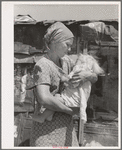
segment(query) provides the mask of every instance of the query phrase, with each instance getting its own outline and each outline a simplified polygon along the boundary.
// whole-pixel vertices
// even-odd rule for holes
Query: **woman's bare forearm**
[[[50,109],[50,110],[62,112],[72,115],[73,111],[72,109],[66,106],[59,100],[58,101],[58,97],[56,97],[49,93],[43,94],[37,93],[38,100],[40,103],[41,104],[46,108]]]
[[[64,112],[71,115],[72,113],[72,109],[66,106],[59,100],[53,96],[52,97],[50,96],[46,98],[44,104],[45,107],[54,111]]]

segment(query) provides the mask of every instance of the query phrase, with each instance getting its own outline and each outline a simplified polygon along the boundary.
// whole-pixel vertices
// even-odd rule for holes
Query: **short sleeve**
[[[51,85],[51,75],[50,66],[47,64],[42,62],[41,64],[36,64],[34,68],[34,77],[33,75],[34,79],[35,85],[46,84]]]

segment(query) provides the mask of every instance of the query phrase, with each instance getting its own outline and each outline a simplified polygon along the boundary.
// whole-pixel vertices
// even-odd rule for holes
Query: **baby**
[[[63,80],[66,84],[65,83],[65,88],[61,94],[62,95],[56,94],[58,95],[55,95],[59,100],[67,106],[70,107],[80,107],[80,116],[82,120],[84,120],[85,123],[87,119],[86,114],[86,110],[88,98],[90,97],[91,87],[91,82],[86,80],[86,79],[83,81],[77,84],[72,84],[71,85],[70,80],[74,74],[75,73],[79,71],[88,71],[96,73],[97,75],[102,74],[104,73],[103,69],[99,66],[98,62],[90,55],[86,54],[87,55],[84,55],[80,53],[78,56],[78,57],[72,71],[67,75],[61,74],[61,80]],[[51,121],[54,113],[54,111],[47,109],[42,107],[39,115],[33,115],[32,118],[34,121],[38,121],[38,122],[42,123],[46,120]],[[65,61],[65,56],[64,59]]]

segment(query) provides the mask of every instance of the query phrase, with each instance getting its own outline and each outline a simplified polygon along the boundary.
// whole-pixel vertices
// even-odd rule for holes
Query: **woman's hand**
[[[70,80],[72,84],[74,83],[78,83],[82,81],[89,81],[93,83],[95,83],[97,80],[97,75],[94,73],[89,72],[91,71],[78,71],[80,72],[75,72],[71,80]]]
[[[74,115],[79,114],[80,110],[80,107],[68,107],[73,110],[72,111],[71,115]],[[61,103],[65,104],[63,98],[59,95],[61,94],[56,94],[55,96]]]

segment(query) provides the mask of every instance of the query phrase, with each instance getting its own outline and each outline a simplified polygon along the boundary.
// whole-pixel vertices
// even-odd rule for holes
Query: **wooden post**
[[[84,41],[83,54],[87,54],[88,52],[88,41]]]
[[[77,40],[77,54],[79,54],[81,52],[80,47],[80,37],[78,37]]]
[[[83,143],[84,139],[84,120],[82,120],[81,115],[81,106],[82,108],[81,104],[82,105],[80,102],[80,113],[79,126],[79,146],[83,146],[84,142]],[[84,41],[83,49],[83,53],[84,55],[88,53],[88,41]],[[82,92],[79,87],[80,98],[82,101]]]
[[[80,112],[79,125],[79,146],[83,146],[84,142],[83,143],[84,139],[84,120],[83,120],[81,115],[82,113],[82,109],[83,105],[82,100],[83,91],[79,86],[80,101],[81,99],[80,104]]]
[[[83,143],[84,139],[84,120],[82,120],[81,115],[81,105],[82,105],[80,101],[80,115],[79,122],[79,126],[78,130],[79,130],[78,134],[79,138],[78,136],[79,140],[79,146],[83,146],[84,142]],[[88,52],[88,41],[84,40],[82,36],[81,37],[81,42],[83,42],[83,54],[87,54]],[[82,91],[80,89],[79,87],[80,99],[83,97],[81,97],[82,95]],[[80,50],[79,47],[78,45],[77,51],[79,54]],[[80,39],[80,37],[77,42],[78,42],[77,45],[80,41],[79,42]]]
[[[79,146],[83,146],[84,134],[84,123],[82,119],[80,117],[79,122]]]

